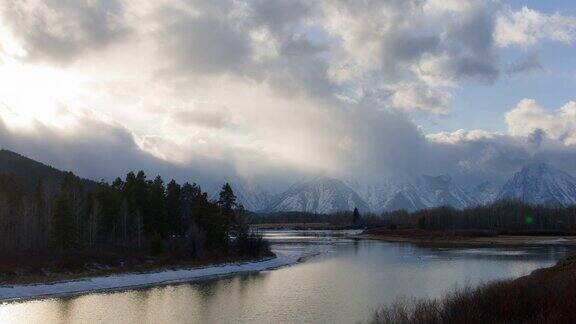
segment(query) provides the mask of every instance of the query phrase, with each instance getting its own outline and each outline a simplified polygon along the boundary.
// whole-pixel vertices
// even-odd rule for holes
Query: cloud
[[[341,39],[342,45],[339,61],[335,61],[333,65],[334,74],[340,78],[351,78],[359,73],[374,72],[378,71],[383,77],[389,79],[410,77],[416,80],[431,80],[428,85],[433,84],[436,79],[448,78],[450,80],[468,79],[486,81],[493,81],[498,74],[494,55],[492,51],[493,45],[494,10],[475,1],[463,1],[456,7],[420,1],[369,1],[361,3],[349,1],[324,2],[328,31]],[[458,17],[453,14],[454,9],[458,10]]]
[[[36,61],[46,61],[58,63],[67,63],[74,60],[83,52],[104,47],[128,33],[130,29],[125,23],[123,6],[121,2],[114,0],[99,1],[77,0],[16,1],[8,0],[0,6],[1,16],[8,24],[12,32],[22,43],[26,59]]]
[[[178,109],[172,113],[171,117],[175,122],[185,126],[198,126],[210,128],[221,129],[230,126],[232,122],[229,112],[225,107],[212,106],[212,107],[196,107],[192,109]]]
[[[81,176],[96,180],[104,179],[110,181],[118,176],[122,177],[129,171],[145,170],[149,177],[159,174],[168,179],[174,178],[182,182],[187,181],[199,183],[210,190],[218,186],[227,179],[238,179],[237,165],[242,159],[248,159],[258,165],[271,165],[262,161],[262,157],[250,152],[242,152],[238,150],[229,150],[238,157],[231,159],[211,156],[201,149],[188,144],[181,146],[164,138],[152,137],[139,138],[120,125],[106,121],[88,111],[83,113],[63,112],[63,116],[70,121],[65,128],[46,124],[35,119],[28,128],[7,127],[2,113],[0,117],[0,147],[12,150],[29,157],[64,170],[71,170]],[[193,159],[183,163],[165,159],[164,153],[183,149],[194,155]],[[275,181],[274,176],[267,181]]]
[[[169,15],[165,15],[162,29],[157,35],[162,56],[169,58],[169,64],[167,69],[171,72],[180,76],[185,75],[196,75],[230,73],[242,73],[251,58],[251,44],[249,36],[227,19],[203,14],[199,16],[188,15],[179,12]]]
[[[546,39],[569,42],[572,36],[569,17],[522,10],[514,11],[497,2],[468,0],[304,1],[282,0],[162,0],[151,2],[124,0],[92,1],[50,1],[6,2],[2,7],[4,17],[2,24],[25,52],[25,57],[1,52],[2,63],[15,77],[0,76],[1,84],[32,84],[36,94],[43,93],[34,100],[20,93],[0,92],[2,100],[13,106],[16,115],[33,116],[35,121],[26,127],[18,127],[19,117],[5,114],[0,144],[89,177],[111,177],[137,167],[185,180],[202,181],[239,177],[287,184],[310,174],[369,180],[423,174],[450,173],[462,179],[487,177],[495,179],[514,171],[524,162],[545,151],[553,158],[572,158],[569,146],[574,140],[572,103],[553,114],[521,103],[507,115],[508,135],[475,130],[425,135],[415,122],[413,113],[449,115],[454,90],[469,84],[491,85],[504,73],[525,73],[539,68],[538,56],[529,56],[506,69],[500,60],[504,46],[531,44]],[[60,104],[69,112],[56,117],[44,111]],[[548,23],[564,26],[564,36],[549,31]],[[41,76],[41,65],[53,65],[57,73]],[[523,15],[536,16],[525,27],[520,19]],[[66,80],[56,88],[53,80]]]
[[[511,64],[505,72],[510,76],[518,74],[522,74],[526,73],[529,74],[538,72],[544,69],[540,61],[539,57],[537,53],[532,53],[524,58]]]
[[[391,101],[392,106],[408,110],[412,109],[416,109],[425,111],[429,111],[437,113],[446,113],[448,104],[450,100],[450,95],[446,93],[416,84],[401,84],[392,92]]]
[[[73,170],[81,175],[95,179],[105,178],[109,180],[113,169],[116,176],[133,168],[154,169],[162,169],[163,162],[143,153],[137,146],[133,136],[130,132],[120,126],[106,123],[87,116],[74,116],[74,122],[64,129],[44,124],[39,121],[34,121],[32,127],[26,129],[18,128],[10,128],[5,125],[4,119],[0,119],[0,146],[23,154],[66,170]]]
[[[500,185],[526,164],[533,161],[545,161],[558,166],[562,165],[564,169],[570,172],[576,171],[573,166],[567,167],[564,158],[574,161],[576,157],[576,151],[561,157],[566,151],[564,147],[535,146],[533,142],[534,138],[515,137],[508,134],[493,133],[480,130],[467,131],[459,130],[451,133],[447,132],[427,135],[427,138],[430,142],[430,154],[425,159],[434,166],[432,170],[442,170],[446,173],[451,174],[458,182],[468,185],[485,181],[490,181]]]
[[[473,142],[477,141],[490,139],[491,140],[501,136],[501,134],[489,132],[481,130],[473,130],[469,131],[462,129],[452,132],[444,132],[429,134],[426,136],[429,141],[436,143],[440,143],[455,144],[467,142]]]
[[[530,161],[545,161],[572,173],[576,172],[576,106],[575,102],[569,102],[555,112],[549,113],[532,99],[524,99],[506,114],[506,122],[508,126],[507,134],[496,133],[479,130],[468,131],[464,130],[459,130],[455,132],[444,132],[426,135],[436,153],[426,157],[432,164],[435,160],[434,156],[443,155],[439,159],[447,158],[439,164],[450,169],[456,176],[467,181],[471,179],[491,179],[495,181],[502,181]]]
[[[572,43],[576,37],[576,17],[572,16],[563,15],[559,13],[549,14],[542,13],[535,10],[524,7],[519,11],[513,11],[510,9],[506,9],[503,14],[498,17],[496,31],[496,43],[500,46],[504,47],[513,45],[524,46],[532,46],[542,41],[547,40],[568,43]]]
[[[281,35],[290,32],[294,32],[294,27],[303,23],[305,19],[314,13],[314,5],[310,1],[292,0],[279,0],[275,1],[257,0],[251,8],[251,12],[254,18],[255,25],[264,26],[275,34]]]
[[[541,132],[545,133],[547,137],[558,141],[567,145],[572,145],[576,144],[576,102],[573,101],[569,102],[555,112],[549,113],[534,100],[530,99],[523,99],[519,104],[506,114],[506,121],[509,131],[512,136],[534,136],[535,132]]]

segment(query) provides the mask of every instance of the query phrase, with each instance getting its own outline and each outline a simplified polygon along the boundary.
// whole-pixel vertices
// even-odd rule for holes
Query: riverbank
[[[58,296],[64,296],[97,292],[134,289],[152,286],[204,280],[220,277],[240,274],[258,272],[298,263],[301,256],[293,254],[279,254],[272,257],[268,257],[258,261],[229,263],[203,267],[166,269],[162,270],[142,273],[128,273],[89,277],[48,283],[32,284],[0,285],[0,301],[5,301],[25,299],[34,299]]]
[[[0,285],[37,284],[45,284],[53,282],[74,280],[87,277],[95,277],[126,273],[143,273],[170,269],[193,268],[232,263],[256,261],[274,256],[272,252],[268,249],[254,255],[249,255],[230,252],[226,253],[220,253],[216,252],[200,257],[193,258],[188,255],[171,253],[152,254],[141,251],[114,252],[110,251],[83,251],[56,253],[34,254],[18,254],[10,256],[3,256],[0,262]]]
[[[465,323],[572,323],[576,322],[576,261],[576,257],[572,256],[561,260],[553,267],[536,270],[527,276],[512,280],[499,281],[486,284],[474,289],[469,288],[457,290],[438,300],[425,299],[411,302],[399,301],[375,313],[374,317],[370,323],[375,324]]]
[[[394,230],[379,228],[364,231],[363,233],[354,237],[361,239],[367,239],[380,240],[390,242],[402,242],[431,245],[452,246],[458,245],[471,246],[514,246],[555,244],[572,245],[576,246],[576,236],[552,235],[509,235],[511,234],[501,235],[493,232],[485,231],[432,231],[412,229],[400,230]]]

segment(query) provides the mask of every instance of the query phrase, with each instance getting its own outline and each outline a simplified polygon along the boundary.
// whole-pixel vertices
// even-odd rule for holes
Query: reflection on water
[[[379,305],[390,302],[400,296],[439,296],[458,285],[473,285],[490,280],[524,275],[537,268],[550,265],[567,252],[565,247],[555,246],[516,248],[490,248],[456,249],[419,247],[415,245],[353,240],[341,237],[342,232],[318,231],[299,232],[295,231],[270,231],[265,236],[273,242],[275,251],[297,251],[305,255],[315,255],[306,262],[290,267],[254,274],[188,284],[183,284],[122,292],[100,293],[75,297],[0,304],[0,323],[90,323],[95,322],[118,323],[352,323],[367,319]]]

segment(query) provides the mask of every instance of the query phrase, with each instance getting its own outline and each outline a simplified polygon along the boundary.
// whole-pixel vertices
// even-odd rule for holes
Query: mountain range
[[[412,211],[442,206],[450,206],[458,209],[491,203],[497,200],[508,199],[517,199],[528,203],[564,206],[576,204],[576,179],[569,174],[545,163],[533,163],[525,166],[501,187],[486,181],[474,186],[466,187],[459,186],[449,175],[430,176],[425,174],[407,182],[384,181],[378,184],[360,184],[356,182],[344,182],[337,179],[321,177],[302,183],[293,185],[287,190],[277,195],[263,195],[261,187],[257,194],[258,199],[248,199],[244,197],[252,197],[252,193],[244,188],[239,191],[239,202],[247,201],[254,211],[269,212],[302,211],[320,213],[328,213],[357,208],[361,211],[381,212],[385,211],[402,210]],[[258,200],[258,205],[250,204],[252,200]]]
[[[563,206],[576,204],[576,179],[569,174],[545,163],[529,163],[517,172],[501,187],[489,182],[483,182],[475,186],[463,187],[458,184],[448,175],[431,176],[423,175],[416,177],[410,181],[403,182],[387,180],[379,183],[363,184],[353,181],[345,182],[341,180],[327,177],[318,177],[296,184],[277,194],[272,194],[257,184],[240,181],[230,181],[239,202],[249,210],[257,212],[276,212],[299,211],[315,213],[330,213],[340,211],[348,211],[357,208],[362,212],[383,212],[403,209],[409,211],[442,206],[451,206],[458,209],[478,205],[488,204],[500,199],[517,199],[530,203]],[[57,183],[64,177],[64,172],[8,150],[0,150],[0,173],[11,173],[24,180],[24,186],[30,189],[40,180]],[[82,180],[89,187],[95,187],[96,183],[90,180]],[[214,191],[211,196],[216,199],[218,191]]]

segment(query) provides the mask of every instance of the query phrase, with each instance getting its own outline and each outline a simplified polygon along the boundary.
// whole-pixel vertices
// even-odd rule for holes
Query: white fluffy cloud
[[[555,112],[550,113],[538,105],[536,101],[531,99],[524,99],[519,104],[506,114],[506,121],[511,135],[527,137],[541,132],[542,135],[561,142],[567,145],[576,145],[576,101],[569,102]]]
[[[519,11],[513,11],[509,9],[503,14],[498,17],[496,31],[496,41],[499,46],[507,46],[511,45],[530,46],[544,40],[559,41],[559,42],[572,43],[576,38],[576,17],[563,15],[558,13],[550,14],[546,14],[524,7]]]

